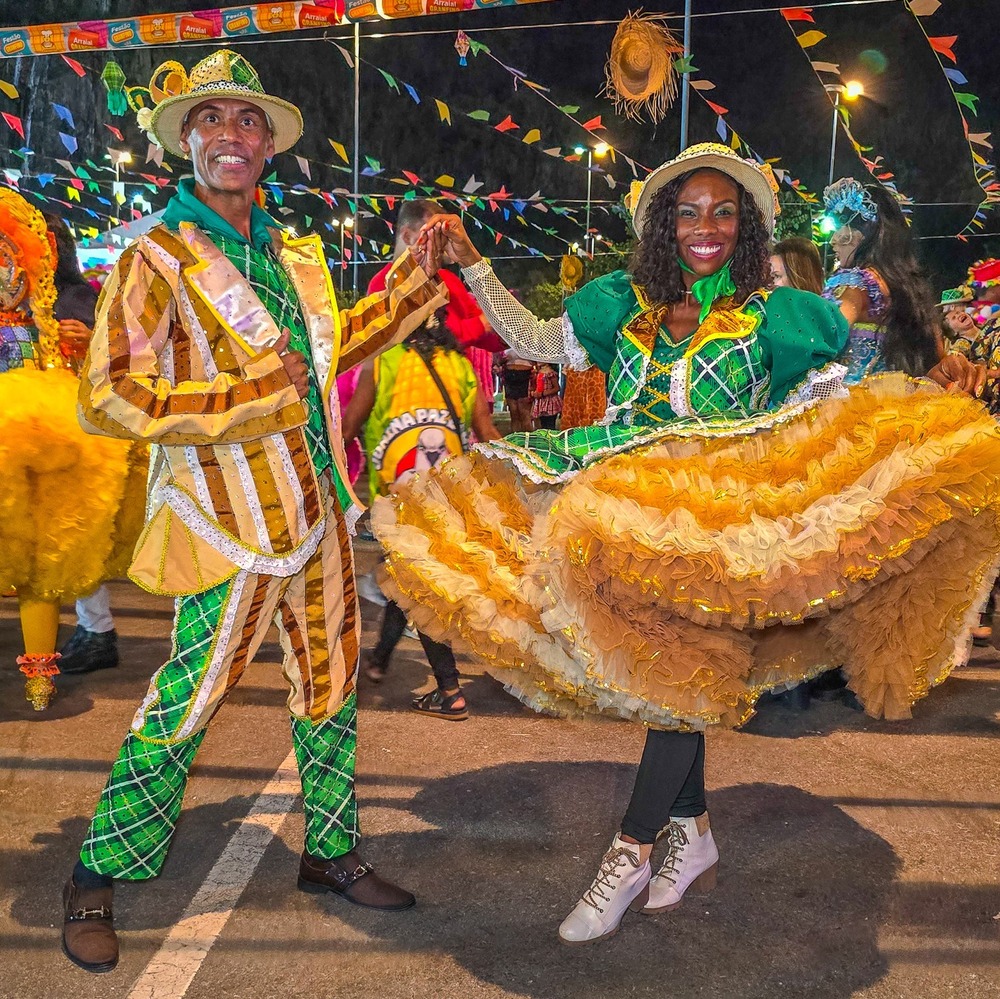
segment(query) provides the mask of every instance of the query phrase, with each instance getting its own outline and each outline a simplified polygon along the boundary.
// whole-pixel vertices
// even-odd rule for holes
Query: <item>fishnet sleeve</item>
[[[575,369],[583,369],[590,366],[586,353],[573,334],[572,325],[567,315],[545,321],[540,320],[514,298],[498,279],[489,264],[483,259],[462,271],[463,277],[494,330],[525,359],[565,364]]]

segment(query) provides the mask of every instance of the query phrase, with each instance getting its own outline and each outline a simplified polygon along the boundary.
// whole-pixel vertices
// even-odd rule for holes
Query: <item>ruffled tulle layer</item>
[[[1000,565],[1000,429],[979,403],[897,375],[884,375],[805,411],[778,415],[768,427],[705,439],[662,437],[601,461],[560,486],[535,486],[507,463],[473,452],[413,480],[396,498],[377,503],[372,523],[387,552],[388,588],[423,631],[440,640],[463,640],[517,696],[537,708],[563,713],[599,710],[673,729],[743,724],[760,695],[841,665],[869,714],[899,719],[968,656],[969,634]]]
[[[89,593],[104,580],[124,573],[142,525],[147,457],[145,449],[125,442],[86,434],[78,424],[76,404],[79,383],[71,372],[19,369],[0,376],[0,591],[15,587],[20,594],[46,600],[71,598]]]

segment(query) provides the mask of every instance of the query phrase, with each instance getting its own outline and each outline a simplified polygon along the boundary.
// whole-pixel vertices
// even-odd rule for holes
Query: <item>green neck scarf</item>
[[[736,287],[730,272],[730,260],[719,271],[696,280],[690,289],[690,293],[700,305],[699,323],[704,322],[715,302],[720,299],[734,296],[736,292]],[[678,262],[682,271],[688,273],[695,273],[678,257]]]

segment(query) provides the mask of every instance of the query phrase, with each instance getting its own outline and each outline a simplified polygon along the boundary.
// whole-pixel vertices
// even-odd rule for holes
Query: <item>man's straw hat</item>
[[[606,68],[606,81],[605,92],[614,100],[617,111],[627,117],[640,120],[644,111],[654,123],[661,121],[677,95],[677,78],[673,64],[675,56],[683,53],[683,47],[664,25],[662,15],[643,16],[641,12],[628,15],[617,27]]]

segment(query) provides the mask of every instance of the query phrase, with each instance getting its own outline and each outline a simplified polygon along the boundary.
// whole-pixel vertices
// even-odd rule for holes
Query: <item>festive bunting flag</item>
[[[839,64],[829,63],[831,62],[813,61],[811,63],[813,69],[817,72],[822,72],[834,74],[840,74],[840,69]]]
[[[954,63],[958,62],[952,48],[956,41],[958,36],[954,36],[950,36],[928,37],[928,41],[931,46],[936,52],[949,58]]]
[[[988,141],[991,135],[990,131],[985,133],[969,133],[968,137],[969,141],[992,149],[992,144]]]
[[[11,129],[18,133],[23,140],[25,136],[23,125],[21,118],[15,115],[3,111],[2,116],[4,120]]]
[[[692,88],[699,91],[706,91],[715,89],[715,84],[703,79],[699,80],[691,81],[689,85]]]
[[[295,158],[301,171],[307,178],[311,180],[311,171],[309,161],[304,157],[296,154]]]
[[[455,179],[449,175],[442,175],[435,180],[435,185],[439,187],[452,188],[455,186]]]
[[[348,67],[353,70],[354,68],[354,61],[350,52],[340,44],[334,43],[335,47],[340,51]]]
[[[705,98],[705,103],[720,117],[729,113],[728,109]]]
[[[976,103],[980,98],[976,95],[969,93],[961,93],[955,92],[954,95],[956,100],[962,105],[969,108],[973,114],[978,116],[978,109]]]
[[[67,133],[59,132],[59,137],[66,149],[71,154],[77,151],[78,145],[76,137]]]
[[[720,116],[717,120],[716,130],[718,134],[723,141],[726,141],[727,135],[727,129],[723,118]]]
[[[414,173],[410,172],[406,170],[401,171],[411,184],[418,185],[422,183],[421,178]]]
[[[575,115],[580,111],[580,107],[575,105],[567,105],[563,106],[558,106],[558,110],[567,115]]]
[[[451,113],[449,107],[442,101],[438,99],[435,99],[435,103],[439,114],[440,120],[447,123],[448,125],[452,125]]]
[[[19,97],[19,93],[15,86],[3,80],[0,80],[0,90],[4,95],[13,100],[18,99]]]
[[[811,14],[812,7],[789,7],[782,8],[780,12],[785,19],[790,22],[797,21],[813,22],[813,18]]]
[[[676,72],[680,74],[686,74],[698,72],[698,68],[693,65],[693,55],[690,54],[674,60],[673,65]]]
[[[484,184],[476,179],[475,175],[473,174],[462,188],[463,192],[469,194],[475,194]]]
[[[581,125],[586,130],[592,132],[604,130],[600,114]]]
[[[86,71],[82,65],[77,61],[65,55],[60,56],[65,62],[78,76],[83,77]]]
[[[474,120],[488,122],[490,118],[490,113],[485,110],[476,110],[467,113],[467,117]]]
[[[909,7],[912,13],[920,17],[930,16],[936,12],[941,6],[940,0],[909,0]]]
[[[67,107],[51,101],[52,106],[58,117],[68,125],[71,129],[75,130],[75,123],[71,111]]]
[[[341,143],[329,138],[327,139],[333,149],[346,165],[350,163],[345,147]]]
[[[404,83],[403,85],[414,102],[419,105],[422,102],[416,90],[410,84]]]
[[[541,140],[541,133],[536,127],[527,132],[527,134],[523,137],[522,142],[529,145]]]
[[[796,38],[801,47],[805,49],[814,46],[827,37],[823,32],[816,30],[812,30],[796,36]]]
[[[114,126],[109,124],[105,124],[105,128],[106,128],[120,141],[124,141],[124,137],[122,133],[118,128]]]
[[[943,71],[946,77],[953,83],[960,86],[968,84],[968,79],[961,72],[956,69],[950,68],[943,68]]]
[[[494,129],[502,133],[509,131],[518,129],[520,126],[515,123],[510,115],[508,114],[505,119],[494,127]]]
[[[400,93],[399,87],[397,82],[393,76],[384,70],[379,68],[378,71],[389,86],[398,93]]]

